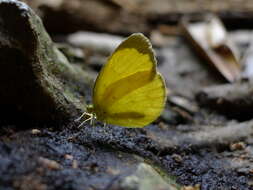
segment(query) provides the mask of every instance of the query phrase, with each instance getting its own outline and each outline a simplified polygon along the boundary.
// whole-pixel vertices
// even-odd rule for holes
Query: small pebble
[[[31,134],[36,135],[41,134],[41,131],[37,129],[32,129],[31,132]]]
[[[107,173],[111,174],[112,175],[117,175],[121,172],[119,170],[115,169],[109,167],[108,169],[107,167]]]
[[[163,122],[159,122],[158,125],[159,128],[163,130],[167,130],[168,129],[168,125]]]
[[[40,156],[38,160],[44,167],[48,167],[46,168],[53,170],[57,170],[61,169],[61,165],[57,162],[56,161],[41,157]]]
[[[180,189],[182,190],[200,190],[200,186],[201,185],[197,184],[194,186],[185,186]]]
[[[183,160],[181,156],[177,154],[173,154],[172,157],[175,161],[179,163],[183,161],[181,160]]]
[[[72,165],[72,166],[73,169],[77,169],[78,168],[78,164],[77,160],[73,160]]]
[[[76,139],[76,137],[74,136],[70,136],[72,137],[68,137],[67,141],[70,142],[74,142]]]
[[[247,147],[246,146],[244,142],[238,142],[236,143],[230,144],[230,150],[232,151],[239,150],[243,150]]]
[[[72,155],[69,154],[65,154],[64,157],[65,159],[72,160],[74,159]]]

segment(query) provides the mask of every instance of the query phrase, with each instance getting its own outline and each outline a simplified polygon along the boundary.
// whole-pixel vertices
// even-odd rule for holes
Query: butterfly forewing
[[[155,65],[154,54],[152,50],[151,45],[148,41],[148,39],[141,34],[133,34],[119,45],[119,46],[112,54],[105,65],[100,72],[95,84],[93,91],[93,102],[94,106],[101,104],[105,94],[106,89],[112,84],[120,80],[137,72],[142,71],[151,71],[155,76],[155,71],[156,67]]]

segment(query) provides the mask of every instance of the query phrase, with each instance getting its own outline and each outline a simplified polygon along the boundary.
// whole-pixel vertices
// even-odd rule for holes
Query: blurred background
[[[173,28],[166,29],[166,32],[175,33],[174,26],[176,26],[180,19],[184,15],[214,13],[218,15],[224,22],[227,27],[231,29],[242,28],[252,28],[253,4],[252,0],[227,0],[223,1],[217,0],[157,0],[156,1],[150,0],[70,0],[23,0],[29,5],[41,16],[49,33],[68,33],[80,30],[88,30],[121,34],[128,34],[134,32],[141,32],[148,33],[155,29],[162,27],[165,25]]]

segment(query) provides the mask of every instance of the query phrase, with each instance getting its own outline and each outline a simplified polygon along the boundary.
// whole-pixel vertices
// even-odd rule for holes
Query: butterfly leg
[[[76,121],[80,121],[84,116],[88,116],[89,118],[93,117],[93,114],[91,113],[83,112],[83,114],[79,117],[76,119],[74,120]]]
[[[94,123],[95,119],[94,115],[91,115],[90,125],[93,126],[95,125],[95,121]]]
[[[84,126],[84,123],[88,122],[86,121],[92,120],[92,117],[89,118],[85,120],[79,125],[78,126],[79,129],[83,124]]]
[[[74,120],[76,123],[76,121],[80,121],[83,117],[87,115],[87,116],[91,116],[91,114],[86,112],[84,112],[81,116]]]
[[[107,123],[104,122],[103,125],[103,133],[106,134],[107,132],[108,127]]]

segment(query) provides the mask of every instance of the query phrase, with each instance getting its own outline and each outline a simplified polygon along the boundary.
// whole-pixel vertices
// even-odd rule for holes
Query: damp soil
[[[126,176],[134,172],[138,163],[143,162],[151,163],[155,166],[159,166],[166,174],[174,176],[178,184],[187,185],[201,184],[201,190],[236,189],[245,190],[253,188],[248,185],[251,177],[250,173],[236,171],[231,164],[223,155],[226,151],[232,154],[228,147],[203,147],[199,149],[192,147],[188,144],[184,144],[162,149],[157,142],[148,137],[152,131],[162,130],[155,125],[142,129],[126,129],[121,127],[109,126],[105,129],[99,125],[95,126],[88,126],[77,130],[75,126],[65,126],[61,129],[54,130],[47,126],[40,128],[40,133],[34,135],[31,129],[21,130],[17,131],[15,126],[3,126],[1,129],[0,155],[1,189],[77,189],[120,189],[120,181]],[[53,167],[49,164],[44,164],[40,162],[40,158],[44,158],[55,161],[59,164],[59,167]],[[178,130],[174,129],[174,133],[178,133]]]

